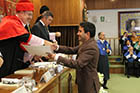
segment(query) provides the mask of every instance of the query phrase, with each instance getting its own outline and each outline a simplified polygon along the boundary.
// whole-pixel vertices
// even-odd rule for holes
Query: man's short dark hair
[[[89,22],[82,22],[81,21],[80,26],[84,28],[85,33],[90,32],[90,37],[95,37],[96,32],[96,28],[94,24]]]
[[[41,7],[40,10],[40,14],[41,14],[45,11],[49,11],[49,8],[45,5]]]
[[[98,36],[100,36],[102,32],[100,32],[99,31]]]
[[[50,15],[53,19],[53,15],[52,12],[48,11],[46,12],[41,16],[44,17],[44,15],[47,19]]]

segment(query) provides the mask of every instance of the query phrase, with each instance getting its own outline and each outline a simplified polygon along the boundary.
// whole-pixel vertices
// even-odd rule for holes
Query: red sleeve
[[[1,37],[0,35],[0,40],[8,39],[11,38],[26,34],[29,32],[24,28],[24,27],[20,20],[15,16],[8,16],[4,18],[3,18],[2,22],[0,24],[0,33]]]

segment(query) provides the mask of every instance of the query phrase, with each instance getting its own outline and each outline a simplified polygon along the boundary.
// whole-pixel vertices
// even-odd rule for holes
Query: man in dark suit
[[[63,64],[64,66],[68,66],[68,67],[76,69],[76,82],[78,86],[78,93],[99,93],[99,88],[100,88],[98,75],[97,74],[97,66],[98,62],[99,52],[97,45],[97,44],[94,38],[95,36],[96,30],[95,25],[89,22],[81,22],[79,28],[78,33],[77,33],[79,41],[83,43],[82,44],[78,46],[71,48],[73,47],[59,46],[57,44],[56,48],[56,52],[58,52],[68,54],[77,54],[77,59],[75,60],[71,59],[67,59],[63,57],[56,54],[50,54],[50,57],[55,60],[57,60],[57,64]]]
[[[32,27],[31,33],[46,40],[47,40],[51,41],[49,36],[49,32],[48,25],[51,24],[52,20],[53,22],[53,14],[49,11],[47,11],[47,12],[43,14],[41,19]]]
[[[48,25],[51,24],[52,20],[53,22],[53,14],[49,11],[48,11],[43,14],[41,19],[32,27],[31,32],[33,34],[39,37],[52,42],[54,41],[50,40],[49,33]],[[44,57],[40,58],[42,59],[39,58],[41,60],[38,60],[39,61],[48,61],[48,58]],[[36,59],[35,57],[35,59],[37,62],[38,57],[37,59]]]

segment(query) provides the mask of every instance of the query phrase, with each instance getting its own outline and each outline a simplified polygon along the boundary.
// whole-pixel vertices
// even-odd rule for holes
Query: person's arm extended
[[[52,45],[52,43],[39,37],[32,34],[25,34],[21,36],[20,36],[17,38],[19,41],[20,42],[23,44],[30,45],[34,45],[32,46],[39,45]]]

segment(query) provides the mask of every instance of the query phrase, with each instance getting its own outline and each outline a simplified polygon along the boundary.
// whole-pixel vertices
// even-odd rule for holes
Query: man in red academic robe
[[[21,48],[21,44],[36,45],[46,45],[51,44],[50,42],[46,41],[45,40],[38,37],[29,33],[28,32],[24,27],[27,24],[31,21],[33,13],[34,7],[32,3],[28,0],[19,0],[19,1],[16,5],[16,15],[14,16],[7,16],[3,18],[1,23],[0,24],[0,50],[3,56],[4,62],[4,63],[0,69],[0,78],[8,75],[19,69],[22,69],[27,67],[28,65],[26,63],[22,62],[25,51]]]

